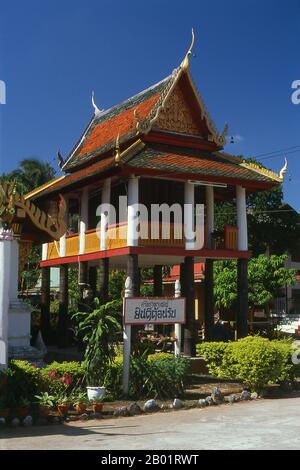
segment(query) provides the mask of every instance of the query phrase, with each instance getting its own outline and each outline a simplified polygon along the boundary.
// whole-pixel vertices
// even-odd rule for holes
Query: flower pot
[[[75,409],[78,414],[82,414],[85,413],[87,406],[85,403],[78,403],[74,405]]]
[[[23,418],[29,415],[29,407],[20,407],[17,409],[17,413],[20,418]]]
[[[50,412],[50,408],[49,406],[41,405],[39,409],[40,413],[41,416],[44,417],[48,417]]]
[[[9,408],[4,408],[6,409],[0,409],[0,417],[5,418],[7,418],[9,416],[10,410]]]
[[[88,398],[90,401],[94,401],[99,400],[103,398],[106,392],[106,388],[104,387],[91,387],[89,386],[85,388],[87,388],[87,392]]]
[[[103,408],[103,404],[101,403],[94,403],[92,404],[92,408],[94,412],[95,413],[99,413],[101,412]]]
[[[58,406],[57,404],[57,409],[60,416],[66,416],[69,410],[70,405],[68,404],[59,404]]]

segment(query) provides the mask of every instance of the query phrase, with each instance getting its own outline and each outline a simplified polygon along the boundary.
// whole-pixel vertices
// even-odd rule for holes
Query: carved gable
[[[201,127],[199,123],[197,123],[191,112],[191,110],[181,89],[177,86],[172,92],[164,106],[160,111],[157,119],[155,123],[155,127],[165,130],[181,133],[201,136]]]

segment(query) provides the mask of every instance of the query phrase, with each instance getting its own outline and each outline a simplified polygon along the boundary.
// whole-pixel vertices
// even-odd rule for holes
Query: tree
[[[17,169],[7,174],[3,174],[0,178],[1,182],[8,182],[15,181],[17,184],[17,188],[20,194],[24,194],[44,184],[49,181],[55,177],[56,171],[49,163],[41,161],[35,158],[28,158],[21,161]]]
[[[249,307],[264,307],[268,305],[274,296],[278,294],[280,288],[286,285],[293,285],[296,281],[296,271],[292,269],[286,269],[285,266],[286,255],[279,256],[275,255],[269,256],[260,255],[249,260],[248,271],[249,293]],[[217,307],[232,308],[236,307],[237,297],[237,263],[233,260],[221,261],[215,262],[214,274],[215,282],[215,288],[214,292]]]

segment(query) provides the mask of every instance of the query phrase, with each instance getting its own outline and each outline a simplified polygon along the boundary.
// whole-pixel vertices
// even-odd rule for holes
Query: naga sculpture
[[[0,183],[0,222],[10,225],[15,221],[21,222],[28,217],[34,225],[35,227],[48,234],[53,239],[57,240],[65,233],[67,228],[65,219],[66,209],[66,202],[62,195],[59,195],[57,206],[57,215],[54,217],[39,208],[28,199],[26,199],[17,192],[16,183]]]

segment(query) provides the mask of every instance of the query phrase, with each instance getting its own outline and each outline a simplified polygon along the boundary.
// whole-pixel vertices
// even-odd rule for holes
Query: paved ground
[[[0,434],[0,449],[83,449],[108,450],[121,449],[125,450],[142,449],[175,449],[300,449],[300,398],[290,398],[286,399],[262,400],[202,409],[183,410],[129,418],[107,419],[83,423],[75,422],[64,425],[41,426],[29,428],[8,429]]]

